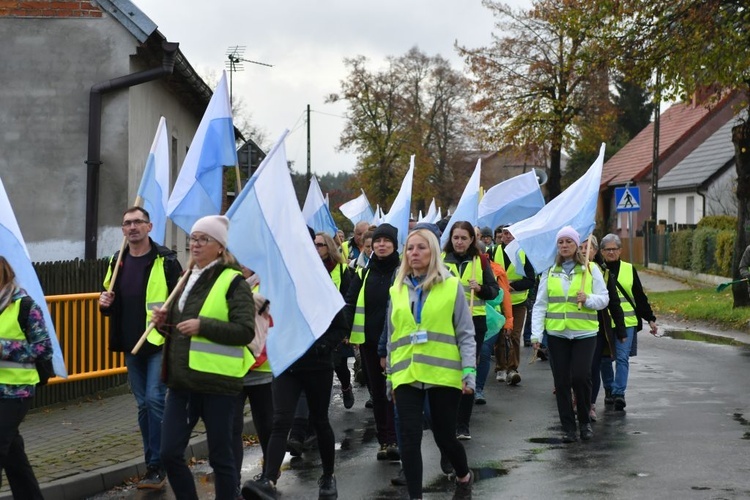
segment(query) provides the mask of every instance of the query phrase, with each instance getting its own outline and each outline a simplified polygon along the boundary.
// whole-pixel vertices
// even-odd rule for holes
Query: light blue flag
[[[225,72],[222,77],[212,97],[196,132],[176,181],[168,202],[168,217],[188,234],[196,220],[207,215],[216,215],[220,213],[223,194],[222,179],[224,167],[237,165],[234,129]]]
[[[451,216],[446,227],[441,236],[441,246],[444,247],[450,236],[451,229],[455,222],[464,221],[469,221],[474,227],[477,223],[479,200],[479,196],[481,169],[481,158],[477,162],[475,169],[466,186],[455,210]]]
[[[46,301],[45,296],[29,256],[28,251],[3,184],[0,178],[0,255],[4,256],[16,274],[16,282],[38,305],[42,311],[53,349],[53,367],[56,375],[66,379],[68,375],[54,326]]]
[[[554,264],[556,253],[556,234],[563,226],[570,225],[579,232],[582,241],[589,236],[594,228],[604,158],[605,144],[603,143],[598,157],[586,173],[532,217],[512,225],[508,229],[515,238],[506,248],[506,252],[516,264],[516,268],[520,269],[517,256],[519,248],[523,250],[537,273],[542,273]]]
[[[274,323],[266,342],[268,358],[274,375],[278,376],[309,349],[312,344],[328,329],[334,317],[344,306],[344,301],[323,264],[313,244],[297,202],[285,154],[284,141],[288,130],[279,139],[225,215],[230,219],[228,247],[241,263],[258,273],[261,283],[261,291],[270,302]]]
[[[141,199],[139,205],[149,212],[151,222],[153,226],[150,236],[158,245],[164,245],[166,233],[167,211],[169,188],[169,170],[170,166],[169,155],[169,138],[165,118],[161,116],[146,164],[137,194]]]
[[[339,209],[345,217],[351,221],[353,225],[363,221],[365,222],[372,223],[376,216],[365,194],[364,190],[361,190],[361,194],[360,196],[341,205]]]
[[[433,197],[427,213],[423,217],[420,210],[420,216],[417,222],[420,223],[434,223],[437,212],[436,203],[434,197]]]
[[[535,172],[532,171],[519,175],[498,184],[489,189],[485,194],[479,204],[478,216],[478,225],[490,227],[494,231],[498,226],[515,223],[535,215],[546,204],[538,181]]]
[[[328,234],[332,237],[336,237],[337,228],[329,208],[326,203],[316,177],[312,175],[310,184],[302,212],[306,224],[317,232],[324,232]]]
[[[403,249],[408,234],[410,213],[410,209],[412,194],[413,177],[415,162],[415,155],[411,155],[410,166],[405,176],[400,189],[392,205],[390,210],[383,218],[382,222],[390,224],[398,229],[398,234],[399,252]]]

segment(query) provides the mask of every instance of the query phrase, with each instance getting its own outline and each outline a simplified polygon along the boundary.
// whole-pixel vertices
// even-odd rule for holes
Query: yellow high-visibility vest
[[[254,363],[255,359],[246,344],[236,346],[219,344],[199,335],[191,336],[189,359],[188,365],[193,370],[233,377],[243,377]],[[210,318],[225,322],[229,322],[229,310],[226,297],[229,287],[236,276],[241,276],[241,272],[233,269],[224,269],[213,285],[200,310],[199,316]]]
[[[512,260],[506,270],[505,265],[505,253],[503,247],[499,247],[495,254],[495,257],[494,261],[502,266],[505,271],[509,282],[517,281],[526,277],[525,275],[519,274]],[[529,290],[523,290],[517,291],[513,290],[511,293],[511,300],[513,305],[521,304],[525,302],[529,294]],[[523,266],[525,266],[527,261],[526,255],[523,250],[519,250],[518,255]]]
[[[480,256],[476,256],[465,268],[463,273],[459,276],[458,267],[456,263],[448,262],[444,262],[452,275],[460,278],[460,282],[464,286],[467,303],[470,303],[471,293],[469,286],[469,282],[472,276],[472,272],[474,272],[474,278],[480,286],[483,284],[483,270]],[[472,316],[486,316],[485,301],[479,298],[475,292],[473,303]]]
[[[458,278],[452,277],[431,288],[421,310],[421,323],[417,324],[412,312],[408,286],[398,283],[390,288],[392,310],[391,319],[394,329],[390,339],[390,377],[394,389],[401,385],[416,382],[458,388],[462,388],[462,362],[453,325],[453,315],[458,287]],[[419,331],[427,332],[427,343],[412,343],[412,334]]]
[[[591,332],[598,331],[598,321],[597,312],[584,306],[579,311],[576,294],[580,290],[583,271],[583,267],[577,263],[571,274],[572,278],[566,295],[562,286],[562,279],[569,279],[560,266],[555,266],[549,270],[547,283],[548,295],[548,305],[545,320],[545,330],[550,331],[561,331],[566,330]],[[589,270],[586,274],[584,288],[584,292],[588,295],[592,294],[593,279],[590,269],[593,264],[589,263]]]
[[[22,363],[5,360],[0,360],[0,384],[15,385],[36,385],[39,381],[39,376],[34,362],[26,363]],[[21,300],[17,299],[7,305],[5,309],[0,316],[0,340],[5,341],[27,341],[26,336],[18,321],[19,311],[20,313]]]

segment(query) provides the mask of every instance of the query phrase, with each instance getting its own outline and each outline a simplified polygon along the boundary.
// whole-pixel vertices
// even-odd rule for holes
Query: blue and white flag
[[[506,253],[517,263],[518,248],[523,250],[537,273],[541,273],[553,265],[557,254],[556,239],[557,232],[568,224],[578,231],[582,240],[589,236],[594,228],[606,144],[602,143],[598,157],[586,173],[532,217],[512,225],[507,229],[515,238],[506,248]]]
[[[441,207],[438,207],[437,212],[432,222],[436,224],[438,222],[443,218],[442,214],[442,210]]]
[[[139,205],[149,212],[151,222],[153,226],[149,236],[158,244],[164,245],[166,233],[167,211],[167,206],[169,195],[169,171],[170,167],[169,152],[170,143],[165,118],[161,116],[143,174],[137,194],[141,199]]]
[[[278,376],[307,351],[310,347],[329,327],[334,317],[344,307],[344,301],[323,264],[314,246],[299,208],[287,163],[284,144],[287,131],[279,139],[225,215],[230,219],[228,247],[241,263],[257,272],[261,280],[261,291],[271,303],[271,310],[274,317],[274,327],[270,330],[266,345],[268,357],[274,375]]]
[[[362,221],[370,223],[374,220],[376,214],[373,210],[365,194],[364,190],[361,190],[361,195],[356,198],[345,203],[340,206],[339,210],[352,222],[353,226]]]
[[[223,168],[237,165],[237,157],[231,107],[225,72],[222,77],[210,101],[193,139],[178,176],[168,202],[168,217],[188,234],[194,223],[200,218],[207,215],[216,215],[220,214],[223,195]]]
[[[323,195],[316,177],[312,175],[310,184],[302,212],[306,224],[315,230],[315,232],[324,232],[328,234],[332,237],[336,237],[337,229],[331,213]]]
[[[415,162],[415,155],[411,155],[410,165],[402,183],[402,185],[389,211],[383,218],[382,222],[390,224],[398,229],[398,233],[399,251],[404,246],[408,233],[412,193],[413,177]]]
[[[535,173],[532,169],[532,171],[519,175],[498,184],[487,191],[479,204],[478,217],[478,226],[488,226],[493,230],[499,226],[514,223],[528,218],[536,214],[545,204],[544,198]]]
[[[418,220],[419,223],[433,223],[437,213],[436,202],[433,196],[431,203],[427,212],[423,217],[420,210],[420,216]]]
[[[376,204],[376,206],[375,213],[371,222],[371,224],[375,225],[379,225],[383,222],[384,216],[384,215],[381,208],[379,204]]]
[[[441,247],[445,245],[449,238],[451,229],[455,222],[464,221],[469,221],[474,227],[477,223],[479,200],[481,165],[481,158],[477,162],[475,169],[466,186],[455,210],[451,216],[446,227],[441,236]]]
[[[40,282],[34,269],[26,246],[8,197],[1,179],[0,180],[0,255],[6,258],[16,275],[16,281],[20,288],[24,289],[27,293],[41,309],[51,342],[53,353],[53,367],[56,375],[66,379],[68,375],[55,329]]]

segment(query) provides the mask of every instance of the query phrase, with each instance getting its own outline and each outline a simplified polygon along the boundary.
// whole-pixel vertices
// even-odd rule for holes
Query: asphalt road
[[[747,379],[750,366],[750,348],[740,345],[726,345],[696,340],[683,340],[667,336],[656,338],[641,332],[638,357],[632,358],[626,412],[603,411],[603,400],[599,398],[599,421],[594,424],[595,438],[589,443],[562,444],[548,363],[544,362],[521,366],[522,384],[512,388],[489,379],[485,391],[489,404],[475,408],[471,429],[473,439],[465,443],[470,464],[478,479],[474,488],[474,499],[596,498],[735,499],[750,497],[750,396]],[[335,385],[330,417],[337,437],[336,472],[340,499],[394,499],[406,497],[405,488],[392,487],[388,481],[398,473],[399,465],[375,461],[377,445],[370,411],[363,407],[366,389],[356,388],[357,402],[352,410],[343,409],[340,392]],[[294,499],[316,498],[320,464],[316,451],[285,462],[278,486],[281,498]],[[425,499],[452,498],[453,487],[440,471],[437,450],[429,432],[425,432],[423,442]],[[134,499],[174,498],[168,490],[160,494],[142,493],[131,487],[106,492],[95,499],[120,498]],[[214,498],[209,465],[197,464],[194,468],[201,498]],[[260,447],[246,447],[242,476],[245,480],[260,472]],[[671,336],[672,325],[662,324],[661,329]],[[524,359],[532,352],[524,349]]]

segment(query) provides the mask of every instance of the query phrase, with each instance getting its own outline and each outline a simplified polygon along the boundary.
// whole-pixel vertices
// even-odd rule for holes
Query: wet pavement
[[[737,499],[750,497],[750,393],[745,375],[750,371],[750,336],[743,332],[718,332],[664,317],[658,321],[664,337],[639,334],[639,356],[632,358],[626,412],[604,409],[600,394],[594,440],[587,443],[562,444],[548,362],[526,363],[531,349],[523,349],[522,384],[513,388],[489,379],[485,389],[488,405],[475,407],[471,425],[472,441],[464,441],[470,464],[478,479],[474,488],[474,499],[598,498]],[[131,395],[126,394],[31,414],[21,428],[35,469],[44,484],[46,498],[145,499],[174,499],[168,488],[162,493],[140,492],[132,484],[111,488],[137,473],[140,454],[135,405]],[[336,381],[330,415],[337,441],[336,470],[340,499],[405,499],[405,489],[391,486],[389,480],[398,473],[399,464],[375,461],[377,446],[371,412],[362,406],[367,396],[365,388],[355,388],[357,402],[352,410],[343,409],[339,387]],[[317,498],[317,479],[322,471],[316,451],[294,460],[287,456],[279,483],[280,499]],[[454,485],[439,471],[439,455],[429,432],[425,432],[423,444],[425,499],[451,499]],[[121,423],[135,455],[129,455],[94,433],[97,428],[115,430]],[[201,498],[214,499],[210,466],[200,461],[193,467]],[[260,472],[261,452],[257,445],[246,447],[242,476],[245,481]],[[647,292],[682,284],[651,280],[651,272],[639,272]],[[54,462],[70,469],[65,477],[53,477],[52,453],[57,453]],[[83,466],[73,461],[83,455],[92,464]],[[90,493],[92,480],[102,493]],[[708,341],[717,336],[729,340],[719,343]],[[0,499],[8,498],[5,480]],[[195,452],[200,457],[202,449],[196,444]],[[62,432],[67,426],[78,432]],[[194,442],[202,440],[198,430]]]

